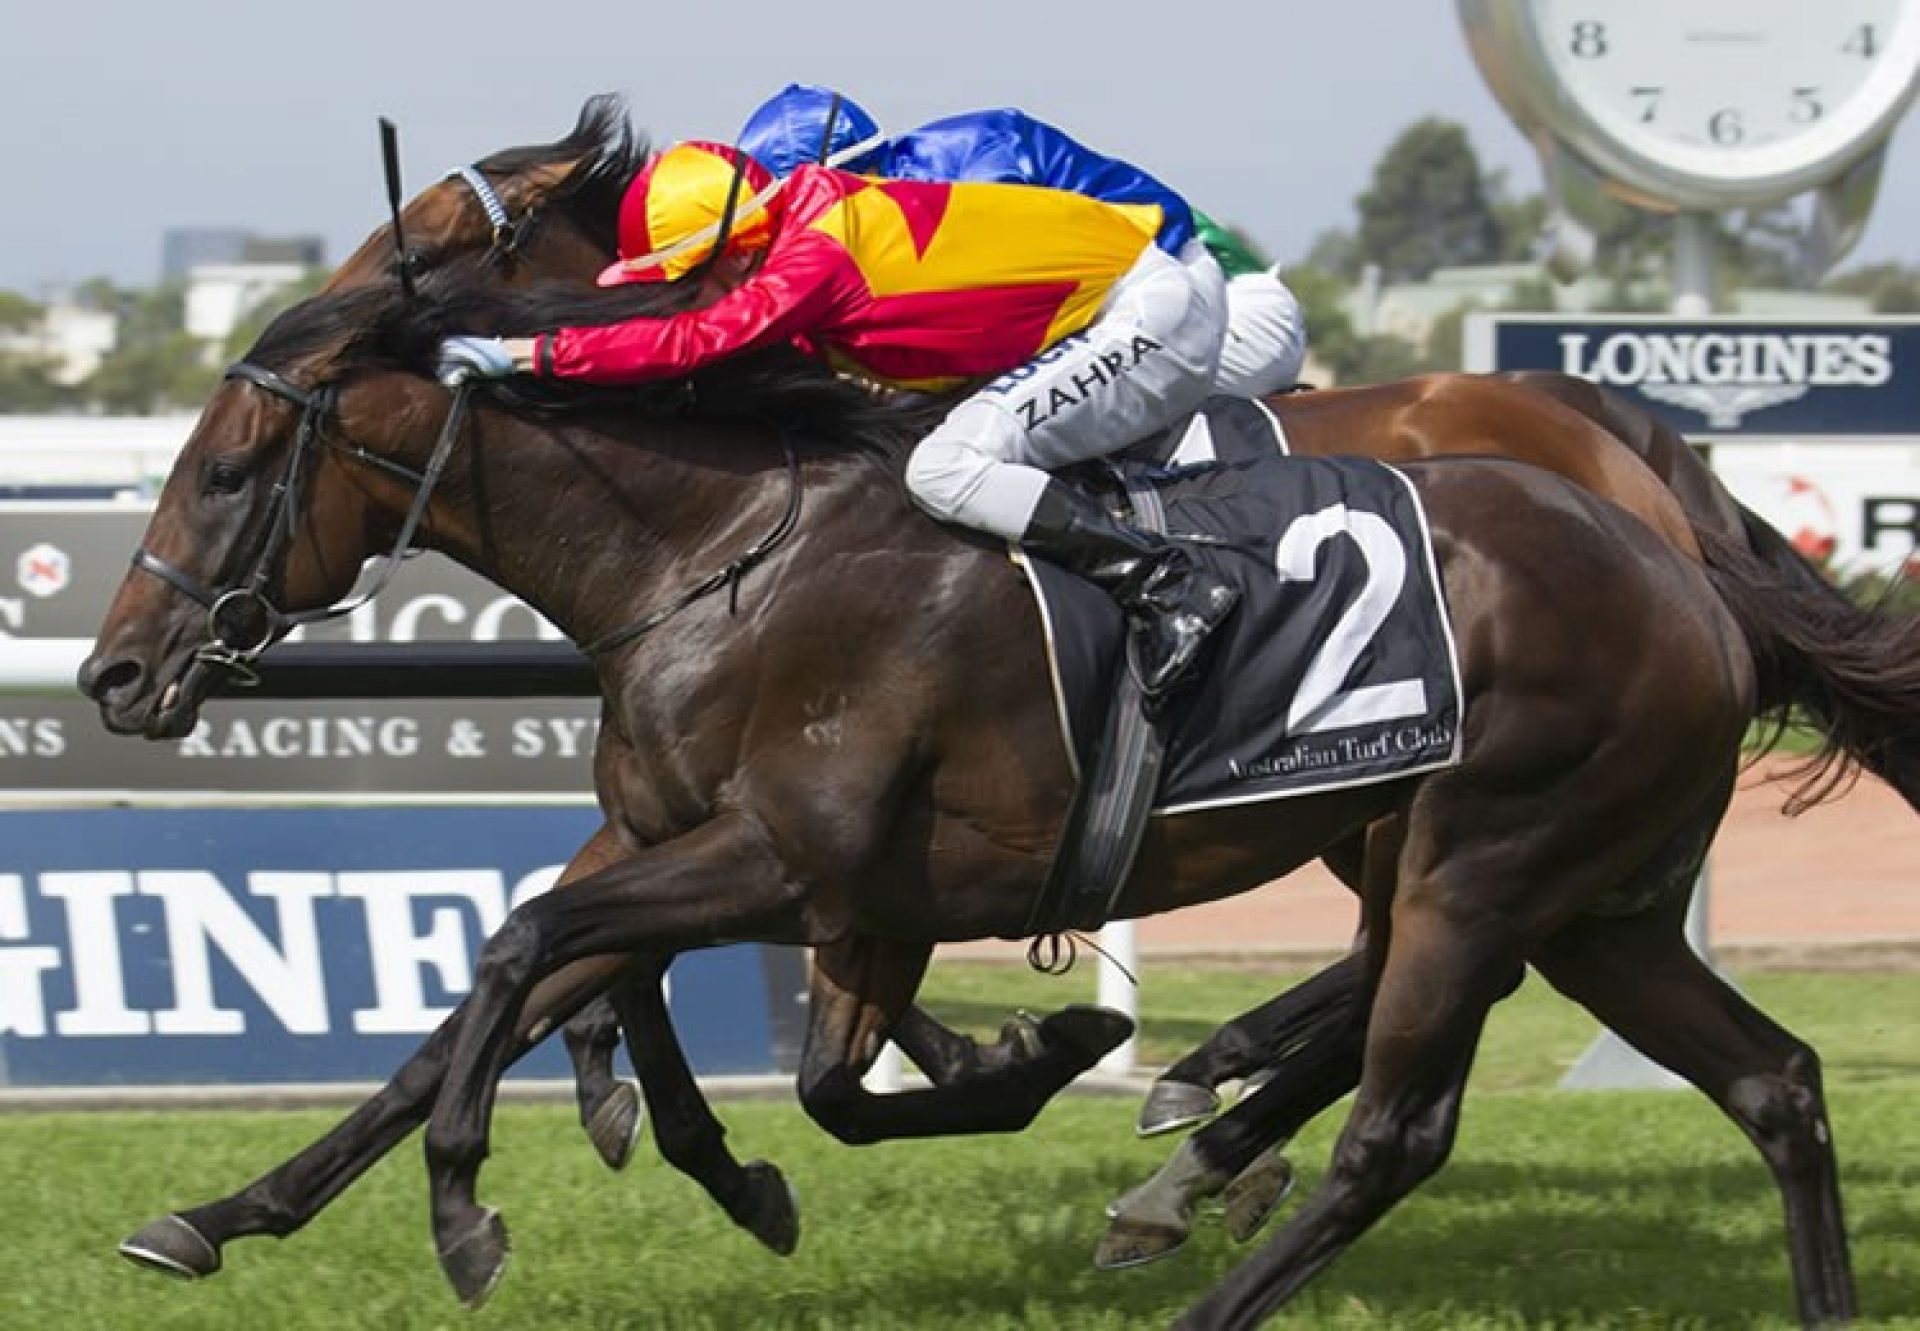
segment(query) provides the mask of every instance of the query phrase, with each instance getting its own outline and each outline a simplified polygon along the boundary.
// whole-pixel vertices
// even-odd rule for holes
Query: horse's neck
[[[456,560],[521,597],[578,642],[586,643],[634,624],[739,557],[777,528],[793,496],[791,475],[779,439],[767,432],[708,424],[665,423],[647,428],[643,437],[617,437],[592,428],[529,422],[496,414],[480,424],[478,463],[465,467],[470,480],[448,523],[436,525],[436,545]],[[802,525],[816,525],[845,500],[845,487],[806,486]]]

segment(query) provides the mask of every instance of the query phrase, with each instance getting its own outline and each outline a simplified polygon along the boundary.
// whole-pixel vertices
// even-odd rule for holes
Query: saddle
[[[1127,505],[1134,524],[1196,539],[1189,550],[1243,593],[1239,609],[1213,636],[1200,679],[1149,710],[1125,668],[1124,617],[1108,595],[1044,559],[1022,559],[1043,624],[1062,735],[1077,777],[1075,802],[1052,872],[1029,917],[1030,934],[1103,924],[1131,868],[1146,819],[1343,788],[1453,765],[1459,758],[1460,689],[1454,647],[1419,497],[1403,475],[1381,463],[1359,459],[1286,457],[1270,415],[1256,402],[1216,400],[1191,422],[1132,448],[1082,480]]]

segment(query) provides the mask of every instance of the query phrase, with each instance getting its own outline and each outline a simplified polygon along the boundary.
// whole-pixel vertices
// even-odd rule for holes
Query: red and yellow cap
[[[680,143],[648,162],[628,187],[617,218],[620,260],[601,272],[598,285],[611,286],[636,281],[675,280],[695,268],[710,256],[736,172],[742,175],[726,244],[728,251],[762,249],[772,240],[774,218],[771,206],[780,184],[758,161],[734,148],[705,140]]]

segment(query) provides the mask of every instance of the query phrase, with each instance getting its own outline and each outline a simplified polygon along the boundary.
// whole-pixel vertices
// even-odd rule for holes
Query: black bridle
[[[224,670],[234,683],[247,687],[259,682],[252,663],[281,633],[302,624],[328,621],[348,614],[383,589],[399,559],[406,554],[461,427],[467,404],[467,388],[459,388],[428,467],[422,473],[349,443],[338,446],[355,459],[413,484],[416,495],[392,552],[374,585],[358,598],[319,610],[286,613],[273,602],[273,586],[298,518],[303,469],[323,437],[337,394],[333,385],[304,390],[275,371],[243,360],[228,367],[223,378],[245,382],[299,409],[301,413],[287,467],[270,498],[268,514],[233,565],[245,571],[238,580],[217,588],[141,546],[133,556],[132,565],[156,576],[207,609],[209,640],[194,651],[194,659]],[[516,223],[489,179],[474,165],[447,173],[465,184],[478,201],[492,230],[485,260],[511,265],[538,212],[535,206]],[[397,162],[391,125],[382,121],[399,281],[410,297],[420,257],[406,248],[399,215]]]
[[[217,588],[141,546],[131,562],[207,609],[208,640],[193,651],[193,659],[225,671],[234,683],[244,687],[259,683],[254,661],[284,630],[346,616],[379,595],[408,551],[464,425],[471,385],[463,383],[453,389],[453,400],[425,469],[418,471],[352,443],[328,438],[325,428],[336,407],[337,389],[333,384],[304,390],[274,371],[243,360],[228,367],[223,377],[248,383],[301,410],[286,470],[269,497],[267,514],[232,563],[245,572]],[[287,612],[274,603],[275,586],[300,513],[300,485],[306,461],[325,442],[355,460],[411,483],[415,494],[391,549],[371,586],[358,596],[324,608]],[[722,590],[728,591],[730,613],[737,610],[738,589],[746,574],[764,560],[798,527],[803,489],[799,459],[791,437],[779,431],[788,485],[786,502],[774,525],[743,553],[692,584],[637,621],[581,645],[583,655],[594,657],[631,644],[699,600]]]
[[[235,683],[248,687],[259,682],[253,665],[262,651],[284,632],[304,624],[328,621],[351,613],[380,593],[409,549],[465,421],[469,388],[463,384],[454,390],[451,406],[426,467],[420,472],[351,443],[326,440],[326,427],[337,402],[337,390],[332,384],[309,390],[300,388],[273,370],[242,360],[227,368],[223,378],[245,382],[299,409],[300,415],[286,467],[268,499],[267,512],[230,562],[239,575],[217,588],[141,546],[133,555],[132,566],[152,574],[207,609],[208,640],[194,651],[192,658],[225,671]],[[327,441],[355,460],[401,478],[414,486],[414,497],[391,550],[372,586],[359,596],[325,608],[288,612],[275,605],[276,584],[300,514],[300,488],[307,461]]]

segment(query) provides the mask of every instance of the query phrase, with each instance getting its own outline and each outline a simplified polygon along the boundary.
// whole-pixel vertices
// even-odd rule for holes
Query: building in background
[[[162,277],[164,282],[179,282],[185,286],[185,331],[217,347],[259,303],[326,262],[323,239],[309,235],[274,237],[231,228],[193,227],[168,229],[162,238]]]
[[[181,227],[167,229],[162,235],[162,283],[186,280],[193,269],[207,266],[258,263],[273,264],[290,263],[312,268],[324,264],[324,243],[318,236],[267,237],[239,228],[205,227]]]
[[[265,299],[304,278],[310,267],[296,263],[243,262],[195,266],[187,273],[184,306],[184,331],[209,344],[210,353],[217,356],[224,342],[245,317]]]

